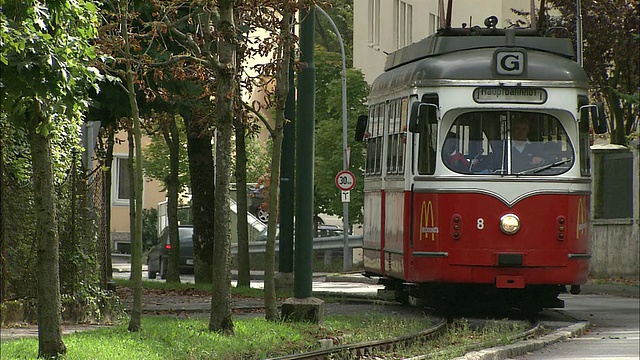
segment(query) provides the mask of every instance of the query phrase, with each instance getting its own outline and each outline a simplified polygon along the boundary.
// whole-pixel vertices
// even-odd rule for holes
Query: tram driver
[[[512,119],[511,125],[512,171],[516,173],[534,168],[544,164],[544,159],[542,156],[542,149],[539,141],[531,141],[529,138],[531,126],[531,121],[535,120],[532,114],[520,113],[520,116]]]

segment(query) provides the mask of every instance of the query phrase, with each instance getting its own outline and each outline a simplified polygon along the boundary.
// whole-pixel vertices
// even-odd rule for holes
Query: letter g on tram
[[[524,73],[525,63],[525,53],[521,51],[505,51],[499,50],[495,52],[496,73],[502,75],[521,75]]]

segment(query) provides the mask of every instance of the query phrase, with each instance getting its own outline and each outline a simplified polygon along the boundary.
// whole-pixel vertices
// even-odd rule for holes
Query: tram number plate
[[[542,104],[547,101],[547,93],[545,89],[533,87],[481,87],[474,89],[473,100],[478,103],[525,103]]]

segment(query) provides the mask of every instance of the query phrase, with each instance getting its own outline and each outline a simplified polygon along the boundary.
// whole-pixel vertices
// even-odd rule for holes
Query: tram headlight
[[[500,227],[501,231],[508,235],[515,234],[520,228],[520,220],[517,215],[513,214],[505,214],[500,219]]]

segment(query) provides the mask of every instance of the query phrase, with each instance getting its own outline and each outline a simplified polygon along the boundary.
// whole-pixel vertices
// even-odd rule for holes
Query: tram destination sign
[[[547,93],[545,89],[537,87],[479,87],[473,90],[473,98],[476,103],[517,103],[542,104],[547,101]]]

